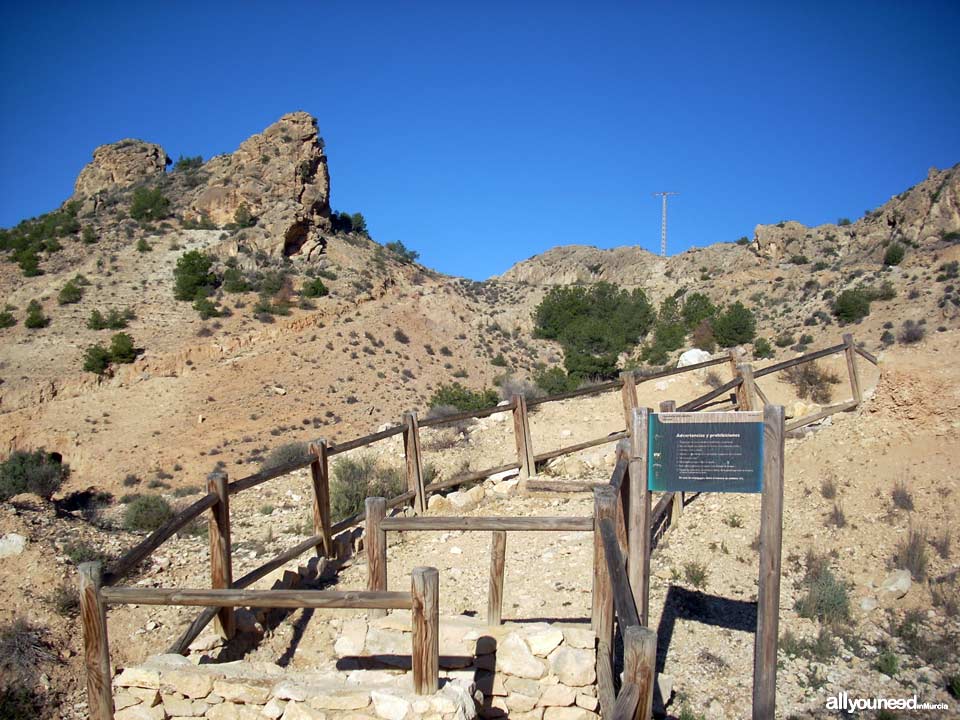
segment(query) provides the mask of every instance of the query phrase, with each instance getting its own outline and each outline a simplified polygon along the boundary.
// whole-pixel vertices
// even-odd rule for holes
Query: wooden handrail
[[[328,454],[333,455],[340,454],[399,434],[403,432],[403,426],[399,425],[374,433],[341,443],[329,444]]]
[[[310,466],[314,459],[312,455],[306,453],[302,458],[265,470],[253,474],[228,483],[228,491],[230,495],[234,495],[242,491],[250,489],[268,481]]]
[[[477,419],[487,417],[497,413],[513,411],[513,403],[502,404],[479,410],[470,410],[448,415],[425,418],[419,421],[419,427],[434,427],[441,426],[469,419]]]
[[[847,346],[843,343],[809,353],[800,356],[795,358],[777,363],[754,371],[754,378],[758,378],[776,372],[801,364],[814,361],[844,351]]]
[[[629,437],[629,433],[625,430],[612,433],[604,437],[588,441],[546,452],[534,455],[534,460],[538,463],[593,447],[617,441]]]
[[[584,387],[562,393],[531,399],[527,401],[528,407],[538,406],[545,403],[570,399],[604,392],[615,389],[619,389],[622,385],[622,381],[618,379]]]
[[[870,362],[875,366],[879,364],[878,358],[869,352],[862,348],[858,346],[855,347],[855,352]]]
[[[425,488],[425,492],[429,495],[439,490],[455,486],[474,482],[485,479],[493,475],[519,469],[520,463],[514,462],[487,469],[458,475],[448,479],[428,484]]]
[[[410,592],[391,592],[287,590],[204,589],[112,587],[101,590],[103,600],[109,604],[125,604],[223,607],[362,609],[412,609],[412,598]]]
[[[669,369],[647,374],[643,374],[638,370],[634,370],[633,373],[637,382],[644,382],[696,370],[702,369],[724,363],[728,362],[728,357],[724,355],[703,362]]]
[[[785,431],[791,431],[825,418],[834,414],[855,408],[858,404],[856,400],[851,400],[829,406],[816,413],[793,420],[786,424]]]
[[[103,585],[113,585],[126,576],[133,570],[159,546],[187,524],[219,502],[216,493],[208,493],[166,522],[123,556],[112,563],[105,572],[103,580]]]
[[[384,531],[559,531],[594,531],[594,517],[431,517],[398,517],[382,519],[381,526]]]
[[[740,386],[742,382],[742,377],[737,377],[732,380],[717,388],[699,397],[692,400],[677,408],[678,412],[689,412],[697,409],[707,402],[716,398]]]

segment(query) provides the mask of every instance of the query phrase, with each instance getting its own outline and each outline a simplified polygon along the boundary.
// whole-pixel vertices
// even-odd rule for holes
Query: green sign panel
[[[722,492],[761,493],[763,481],[763,414],[758,412],[733,413],[651,413],[649,417],[649,434],[648,487],[651,491],[666,492]]]

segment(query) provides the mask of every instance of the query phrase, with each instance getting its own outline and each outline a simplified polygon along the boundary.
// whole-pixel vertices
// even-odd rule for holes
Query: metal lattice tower
[[[666,256],[667,242],[667,197],[673,195],[677,195],[680,193],[674,192],[654,192],[653,196],[660,196],[662,199],[661,235],[661,256]]]

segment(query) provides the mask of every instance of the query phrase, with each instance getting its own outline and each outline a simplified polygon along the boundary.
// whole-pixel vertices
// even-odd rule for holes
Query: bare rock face
[[[184,217],[198,219],[205,215],[219,226],[234,222],[239,208],[244,206],[257,223],[243,232],[241,242],[246,246],[275,256],[301,254],[310,255],[321,250],[324,242],[321,233],[329,228],[329,175],[322,141],[318,135],[316,119],[304,112],[294,112],[284,116],[262,132],[245,140],[233,154],[214,157],[201,168],[207,180],[187,198]]]
[[[94,150],[93,161],[84,167],[79,174],[75,183],[75,198],[83,197],[88,198],[105,191],[125,188],[146,181],[163,174],[171,161],[161,146],[134,139],[125,139],[118,142],[101,146]]]

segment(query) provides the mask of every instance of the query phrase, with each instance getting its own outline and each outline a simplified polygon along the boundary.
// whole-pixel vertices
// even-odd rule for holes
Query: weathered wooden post
[[[601,520],[606,519],[616,520],[616,494],[612,487],[604,485],[594,488],[594,570],[592,626],[597,637],[601,648],[605,646],[608,651],[613,643],[614,606],[612,582],[609,573],[601,531]]]
[[[500,625],[502,621],[502,609],[504,582],[505,560],[506,541],[507,537],[505,531],[492,531],[491,558],[488,601],[488,625]]]
[[[629,626],[621,629],[624,649],[624,667],[623,678],[624,684],[633,683],[639,688],[639,696],[635,717],[639,720],[651,719],[655,685],[656,652],[657,646],[657,634],[648,628],[640,626]]]
[[[211,570],[211,588],[216,589],[229,589],[232,585],[232,568],[228,478],[227,473],[213,472],[207,478],[207,493],[215,493],[219,501],[210,508],[210,514],[208,523]],[[236,627],[234,607],[223,607],[218,611],[215,626],[220,635],[225,639],[230,639],[234,636]]]
[[[616,527],[618,543],[625,559],[629,554],[629,540],[627,519],[630,500],[630,482],[629,465],[630,443],[628,439],[624,438],[617,443],[615,457],[615,466],[622,461],[627,464],[626,470],[620,485],[620,491],[617,497],[616,510]]]
[[[728,353],[732,376],[734,380],[742,378],[739,366],[741,361],[742,354],[736,347],[729,349]],[[743,388],[742,383],[735,388],[738,409],[743,411]]]
[[[764,430],[763,483],[761,501],[760,556],[754,667],[753,702],[753,720],[764,720],[774,717],[776,700],[777,647],[779,614],[783,502],[784,447],[784,407],[767,405],[763,412]]]
[[[418,515],[426,510],[426,500],[423,482],[423,474],[420,445],[419,428],[416,413],[412,411],[406,411],[402,417],[404,448],[406,463],[406,475],[408,490],[415,493],[412,505]]]
[[[309,451],[315,456],[311,466],[311,472],[313,488],[313,516],[314,534],[323,538],[323,554],[328,558],[332,558],[334,553],[332,541],[329,478],[328,449],[327,441],[322,438],[309,446]],[[316,554],[320,555],[320,550],[318,545]]]
[[[647,481],[649,408],[638,408],[634,410],[631,425],[631,457],[629,467],[631,481],[630,504],[627,520],[628,524],[629,550],[627,572],[642,625],[646,625],[648,621],[649,601],[649,566],[652,524],[651,519],[651,498]]]
[[[632,371],[624,371],[620,373],[620,378],[623,384],[621,391],[625,422],[625,426],[629,432],[631,425],[631,421],[633,410],[638,407],[638,403],[636,385],[636,374]]]
[[[737,366],[739,375],[742,379],[742,383],[739,389],[738,397],[740,398],[739,407],[739,411],[750,411],[755,409],[759,409],[760,405],[758,401],[752,365],[749,363],[742,363]]]
[[[432,567],[415,567],[412,572],[411,582],[412,604],[412,662],[414,689],[417,694],[424,695],[437,693],[439,685],[439,574],[437,569]]]
[[[365,501],[365,533],[364,542],[367,558],[367,589],[372,592],[387,590],[387,579],[386,534],[381,525],[386,513],[386,499],[381,497],[368,497]],[[386,616],[386,609],[370,609],[368,615],[372,618]]]
[[[849,375],[853,399],[858,405],[862,403],[862,394],[858,369],[856,361],[856,347],[854,341],[853,335],[849,333],[844,333],[842,337],[845,347],[844,351]]]
[[[536,470],[530,430],[526,399],[522,394],[514,394],[512,397],[514,430],[521,477],[528,478],[536,474]]]
[[[110,663],[105,606],[100,595],[100,590],[102,583],[102,564],[98,562],[85,562],[78,565],[79,582],[80,616],[82,625],[87,692],[88,711],[91,720],[113,720],[114,712],[111,683],[112,679]]]
[[[671,510],[671,529],[678,522],[682,514],[684,505],[684,493],[680,491],[674,492]],[[672,400],[665,400],[660,403],[659,407],[660,413],[676,412],[676,402]]]

